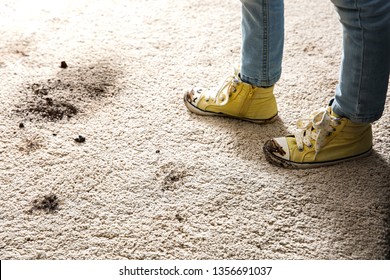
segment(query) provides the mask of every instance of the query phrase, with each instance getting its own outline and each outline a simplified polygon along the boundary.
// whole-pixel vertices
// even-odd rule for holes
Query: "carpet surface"
[[[390,118],[388,105],[382,118],[374,124],[374,154],[366,159],[313,170],[285,170],[267,164],[261,146],[271,137],[281,136],[294,131],[296,120],[326,105],[333,96],[337,82],[341,56],[341,27],[330,1],[285,0],[286,37],[282,77],[275,88],[280,117],[275,123],[263,126],[230,119],[197,116],[188,112],[182,102],[183,93],[193,86],[212,86],[231,73],[230,65],[239,63],[241,38],[240,23],[240,1],[194,0],[17,1],[3,0],[0,11],[0,173],[0,259],[388,259],[390,244]]]

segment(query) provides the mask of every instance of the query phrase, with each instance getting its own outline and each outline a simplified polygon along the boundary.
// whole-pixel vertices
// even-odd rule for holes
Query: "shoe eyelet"
[[[299,148],[298,146],[298,151],[301,152],[305,151],[304,150],[303,148]]]
[[[313,146],[311,143],[308,147],[308,148],[312,148]]]
[[[327,138],[328,137],[332,135],[332,132],[328,132],[327,134]]]

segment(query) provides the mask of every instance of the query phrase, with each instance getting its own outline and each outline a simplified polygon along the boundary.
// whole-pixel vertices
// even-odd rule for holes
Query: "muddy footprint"
[[[186,169],[184,165],[172,163],[168,163],[160,167],[161,172],[158,173],[157,176],[161,183],[161,189],[164,191],[172,191],[179,188],[184,185],[185,178],[190,175]]]

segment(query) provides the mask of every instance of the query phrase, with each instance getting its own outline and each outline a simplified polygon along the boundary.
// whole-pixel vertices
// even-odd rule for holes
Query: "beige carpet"
[[[266,139],[293,131],[297,119],[327,104],[336,87],[341,51],[341,28],[330,1],[286,0],[286,40],[282,79],[275,88],[281,117],[275,124],[262,126],[235,120],[197,116],[186,111],[182,101],[184,91],[194,85],[211,86],[231,72],[229,63],[238,64],[240,53],[240,2],[236,0],[164,0],[48,1],[44,2],[3,0],[0,14],[0,259],[384,259],[390,257],[390,143],[389,106],[381,120],[374,124],[375,151],[372,157],[327,168],[301,171],[284,170],[267,164],[261,148]],[[65,61],[68,67],[60,69],[61,61]]]

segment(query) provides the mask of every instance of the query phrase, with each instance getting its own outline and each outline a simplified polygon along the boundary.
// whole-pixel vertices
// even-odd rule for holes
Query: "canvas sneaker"
[[[273,164],[283,167],[290,168],[311,168],[331,165],[353,159],[361,158],[369,155],[372,150],[372,133],[371,124],[365,124],[355,123],[346,118],[340,117],[333,113],[330,106],[325,109],[314,112],[308,119],[302,119],[297,121],[297,134],[284,137],[275,138],[267,141],[263,148],[267,160]]]
[[[275,97],[273,93],[274,86],[268,88],[256,87],[242,81],[239,76],[237,70],[233,75],[228,77],[217,87],[213,89],[209,89],[195,88],[185,93],[184,98],[184,102],[187,108],[192,112],[200,115],[211,116],[222,116],[236,118],[256,123],[269,123],[275,120],[277,116],[277,107]]]

